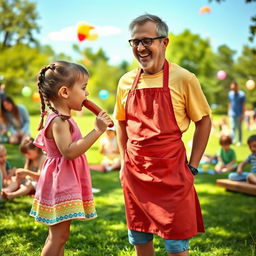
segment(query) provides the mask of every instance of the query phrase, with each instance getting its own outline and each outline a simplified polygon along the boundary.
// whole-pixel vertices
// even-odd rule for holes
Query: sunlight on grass
[[[217,227],[213,227],[208,229],[208,232],[214,233],[215,235],[220,236],[222,237],[225,239],[232,236],[233,235],[231,231],[230,233],[230,230],[224,229],[223,227],[219,227],[219,226]],[[223,237],[225,237],[227,238],[225,238]]]
[[[202,184],[196,184],[195,186],[197,193],[203,192],[207,192],[209,194],[225,194],[225,190],[222,188],[216,186],[218,185],[212,184],[214,185]]]
[[[195,186],[198,193],[204,219],[206,233],[199,234],[190,240],[190,256],[255,256],[256,224],[255,220],[256,212],[256,197],[226,191],[216,185],[216,179],[227,177],[228,173],[212,175],[206,174],[200,174],[195,177]],[[123,194],[120,184],[118,172],[112,172],[104,173],[93,171],[91,173],[93,187],[99,188],[101,192],[94,194],[98,218],[88,221],[72,221],[71,232],[66,248],[65,256],[134,256],[134,247],[128,243]],[[4,202],[0,211],[0,234],[1,238],[0,255],[23,256],[38,256],[43,246],[48,233],[47,226],[36,223],[29,213],[33,198],[28,196]],[[81,129],[82,134],[85,135],[92,129],[95,116],[78,116],[74,118]],[[17,146],[6,145],[10,154],[9,158],[13,165],[22,166],[23,158]],[[99,163],[103,157],[98,153],[100,143],[96,142],[86,153],[89,163]],[[163,239],[155,236],[154,240],[156,256],[166,255]],[[212,135],[207,148],[207,153],[215,153],[219,147],[217,136]],[[248,155],[248,148],[246,144],[236,148],[239,162]],[[36,128],[39,122],[39,116],[31,116],[31,128],[33,137],[37,134]],[[192,125],[183,137],[184,143],[189,150],[188,143],[192,137],[194,127]],[[250,133],[245,131],[245,139]]]

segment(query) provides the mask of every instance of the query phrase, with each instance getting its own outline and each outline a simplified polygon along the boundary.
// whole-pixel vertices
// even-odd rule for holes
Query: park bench
[[[218,186],[226,188],[226,190],[230,191],[234,191],[243,193],[247,194],[254,195],[256,196],[256,185],[253,185],[246,182],[240,181],[234,181],[227,179],[217,179],[216,182]]]

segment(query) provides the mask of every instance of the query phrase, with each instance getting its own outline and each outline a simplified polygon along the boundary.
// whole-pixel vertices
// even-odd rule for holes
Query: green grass
[[[195,183],[200,200],[205,222],[206,233],[197,236],[190,241],[190,255],[195,256],[251,256],[256,255],[256,198],[251,196],[235,193],[227,192],[222,188],[216,186],[215,183],[216,178],[225,178],[227,174],[210,175],[206,174],[201,174],[196,176]],[[99,218],[86,222],[76,221],[72,222],[70,238],[66,246],[66,255],[89,256],[129,256],[134,254],[133,249],[127,240],[127,231],[125,223],[125,216],[122,192],[121,190],[117,172],[104,173],[92,172],[92,176],[93,186],[101,189],[101,193],[95,194],[96,205]],[[27,196],[22,198],[18,198],[12,201],[6,201],[0,209],[0,255],[23,256],[34,256],[39,255],[47,235],[47,227],[37,223],[28,215],[31,206],[32,198]],[[7,145],[9,157],[8,157],[12,164],[19,167],[22,166],[23,159],[18,150],[17,146]],[[92,116],[85,117],[75,117],[83,134],[85,134],[92,128],[93,122]],[[90,163],[96,163],[100,161],[101,156],[98,152],[98,142],[87,153],[87,158]],[[218,147],[218,136],[211,136],[207,149],[207,153],[215,153]],[[250,152],[245,144],[238,148],[235,147],[239,161],[242,161]],[[165,255],[164,245],[162,240],[156,237],[155,240],[156,256]],[[31,128],[33,136],[36,134],[36,129],[39,119],[32,115],[31,120],[32,123]],[[193,125],[187,132],[183,138],[186,146],[191,139],[193,131]],[[245,132],[244,139],[254,132]]]

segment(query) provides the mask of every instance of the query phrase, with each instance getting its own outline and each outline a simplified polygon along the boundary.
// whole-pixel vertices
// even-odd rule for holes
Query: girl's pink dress
[[[92,219],[97,217],[93,198],[91,182],[90,172],[86,158],[84,154],[72,160],[65,159],[61,154],[56,145],[54,140],[46,138],[45,133],[47,128],[51,122],[58,114],[52,113],[47,118],[45,127],[39,134],[35,140],[35,145],[43,149],[47,154],[47,159],[45,160],[38,184],[30,215],[34,217],[36,221],[49,225],[53,225],[67,220],[76,219],[85,220]],[[69,121],[72,127],[72,140],[76,141],[82,137],[79,128],[71,117]]]

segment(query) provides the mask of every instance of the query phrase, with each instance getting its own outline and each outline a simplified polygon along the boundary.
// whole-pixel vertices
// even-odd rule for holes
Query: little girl
[[[25,155],[25,163],[24,168],[20,168],[16,169],[16,175],[12,177],[12,181],[8,187],[3,190],[3,198],[11,199],[25,195],[27,195],[35,191],[36,189],[37,182],[39,178],[41,169],[44,161],[46,157],[43,153],[42,149],[36,147],[33,143],[34,139],[30,137],[25,137],[22,141],[20,145],[20,149],[21,153]]]
[[[87,161],[84,154],[103,133],[111,122],[110,118],[103,110],[96,118],[94,128],[88,135],[82,137],[79,128],[70,115],[72,110],[81,111],[83,106],[83,102],[89,94],[86,89],[89,76],[88,71],[80,65],[63,61],[58,61],[41,69],[38,79],[38,87],[41,100],[41,121],[39,127],[41,131],[34,143],[48,153],[38,183],[34,201],[30,215],[34,217],[36,221],[49,225],[49,233],[42,251],[41,256],[55,255],[64,256],[64,246],[69,236],[71,220],[74,219],[86,220],[96,218],[96,214],[92,192],[90,173]],[[45,104],[53,112],[48,115],[44,128],[43,121],[45,113]]]

